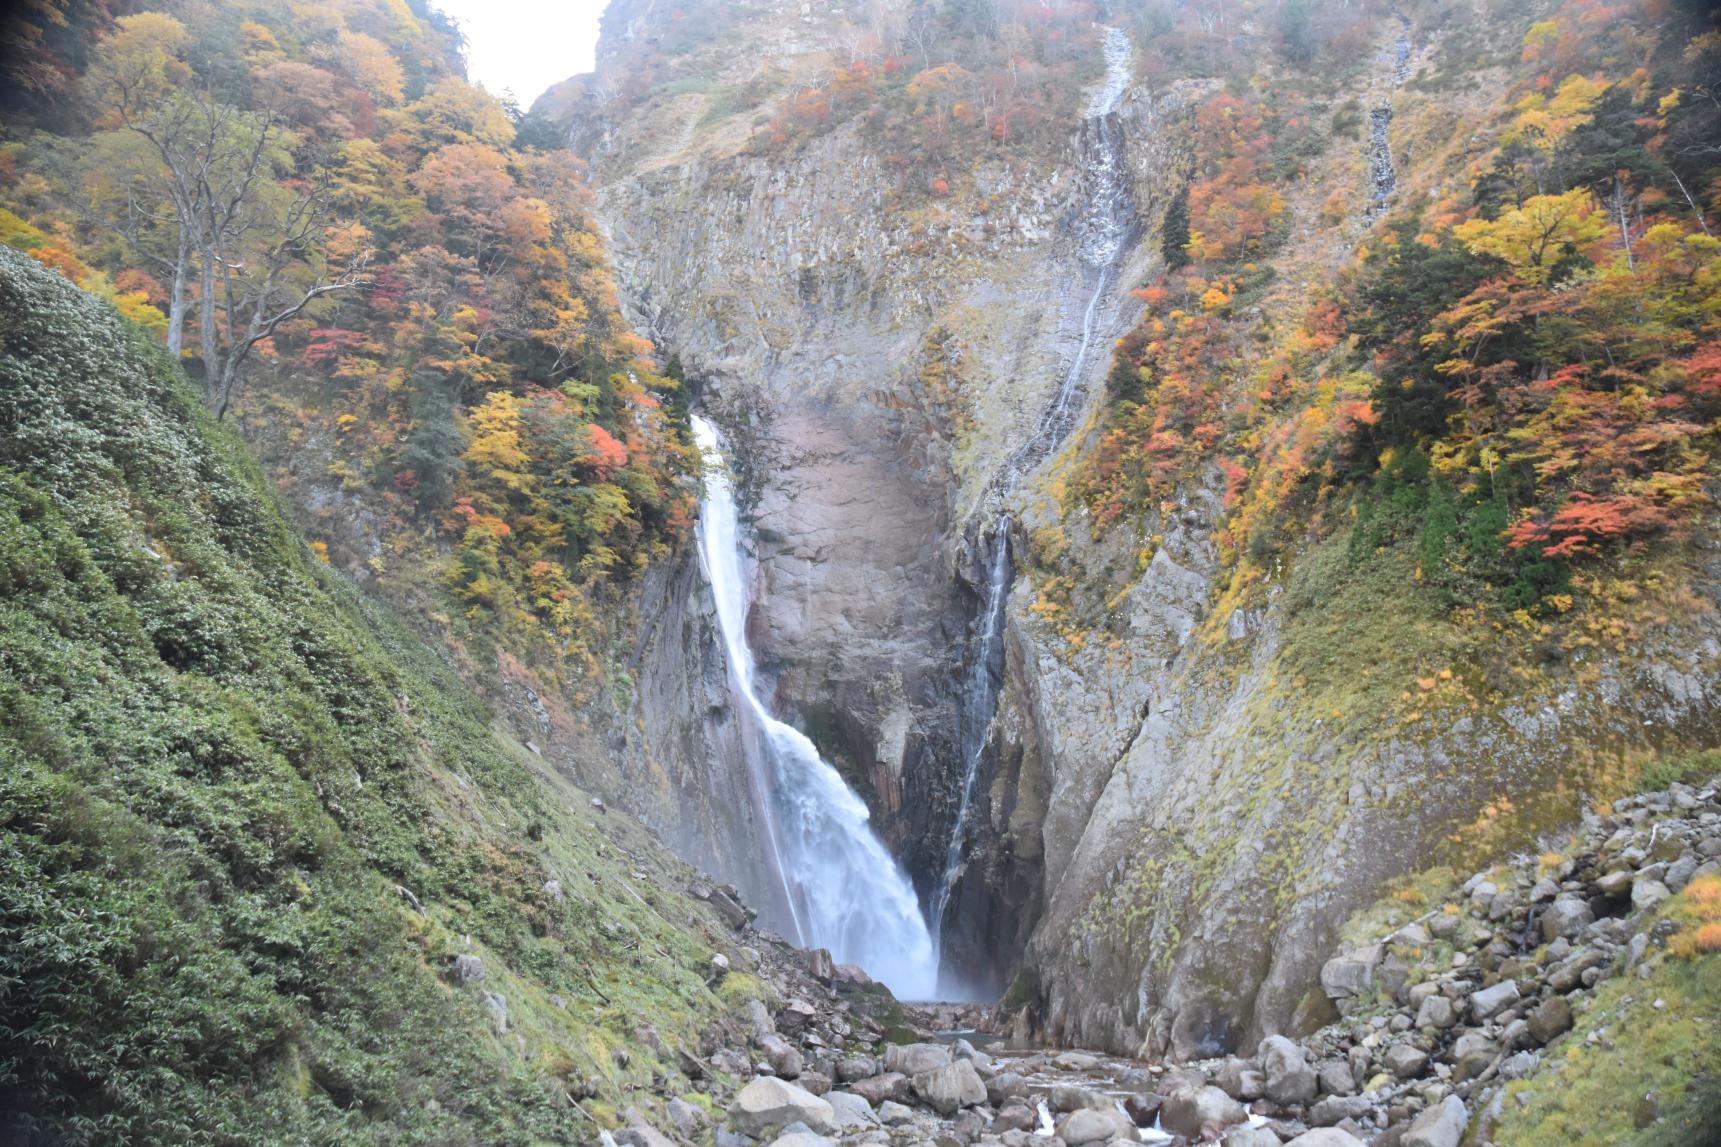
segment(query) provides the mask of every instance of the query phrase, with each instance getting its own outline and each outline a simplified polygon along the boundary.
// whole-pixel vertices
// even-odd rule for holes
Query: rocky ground
[[[1147,1063],[1080,1051],[1024,1050],[978,1032],[995,1024],[984,1007],[902,1005],[858,970],[752,930],[730,890],[697,885],[693,893],[718,905],[737,927],[736,949],[713,957],[712,978],[736,1007],[681,1064],[702,1091],[618,1113],[623,1129],[598,1133],[603,1147],[670,1147],[679,1142],[735,1147],[832,1147],[839,1144],[1060,1147],[1123,1141],[1165,1144],[1216,1142],[1228,1147],[1453,1147],[1489,1143],[1508,1102],[1525,1103],[1530,1092],[1504,1088],[1513,1079],[1535,1087],[1539,1068],[1579,1041],[1606,1042],[1606,1029],[1584,1031],[1580,1022],[1598,985],[1617,976],[1651,979],[1680,926],[1662,906],[1697,880],[1721,887],[1721,777],[1699,789],[1681,785],[1624,800],[1586,818],[1563,853],[1517,858],[1476,874],[1419,917],[1333,957],[1323,968],[1321,986],[1338,1019],[1300,1040],[1270,1036],[1249,1056],[1180,1063]]]

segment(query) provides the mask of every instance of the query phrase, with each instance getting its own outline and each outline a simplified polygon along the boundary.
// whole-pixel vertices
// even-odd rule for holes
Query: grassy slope
[[[542,1142],[590,1125],[568,1096],[592,1081],[616,1097],[675,1067],[673,1051],[717,1005],[697,974],[709,951],[689,904],[658,889],[680,875],[633,825],[588,821],[582,797],[534,769],[531,755],[498,737],[444,664],[319,563],[278,512],[255,465],[204,413],[174,368],[102,304],[17,253],[0,252],[0,584],[0,1112],[48,1123],[70,1142]],[[485,959],[487,978],[462,987],[446,973],[451,957],[467,950]],[[655,1054],[633,1035],[641,1023],[655,1023],[667,1050]],[[499,1034],[486,991],[506,997],[508,1031]]]

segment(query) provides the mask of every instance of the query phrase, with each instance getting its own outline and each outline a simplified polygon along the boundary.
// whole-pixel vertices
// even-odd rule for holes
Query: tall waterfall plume
[[[1098,334],[1101,307],[1114,281],[1134,227],[1135,205],[1129,181],[1123,133],[1117,114],[1132,77],[1133,47],[1121,28],[1104,26],[1105,77],[1093,91],[1084,118],[1081,180],[1086,193],[1076,224],[1077,253],[1084,281],[1089,286],[1076,352],[1050,404],[1042,412],[1031,433],[1010,456],[993,484],[1000,501],[1006,498],[1021,479],[1054,452],[1073,429],[1085,400],[1089,359]],[[941,974],[944,962],[944,929],[954,887],[964,868],[970,812],[1002,680],[1004,618],[1013,571],[1009,553],[1010,515],[1004,512],[986,538],[988,581],[984,587],[962,695],[962,726],[958,748],[964,765],[957,809],[941,871],[930,901],[934,949]],[[940,990],[962,994],[962,986],[944,977]]]
[[[751,600],[742,533],[721,440],[713,425],[695,414],[691,424],[705,463],[704,496],[697,533],[702,562],[712,589],[727,656],[730,688],[742,717],[750,786],[782,900],[780,923],[799,945],[829,948],[837,962],[860,965],[904,999],[931,999],[936,969],[930,936],[908,877],[870,829],[868,808],[803,733],[772,717],[758,693],[753,655],[746,638],[746,619]]]

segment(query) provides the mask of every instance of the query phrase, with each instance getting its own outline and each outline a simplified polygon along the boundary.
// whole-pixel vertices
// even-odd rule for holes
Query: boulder
[[[1451,1028],[1456,1022],[1457,1018],[1456,1010],[1449,999],[1440,995],[1433,995],[1424,999],[1418,1010],[1415,1022],[1417,1027],[1433,1027],[1441,1029]]]
[[[831,983],[834,977],[835,966],[830,952],[822,947],[806,951],[806,970],[816,979],[825,984]]]
[[[614,1133],[614,1138],[620,1147],[676,1147],[674,1141],[643,1121],[637,1121],[629,1126]]]
[[[1021,1075],[1011,1072],[1000,1072],[985,1082],[988,1101],[995,1105],[1002,1105],[1005,1100],[1013,1098],[1026,1098],[1029,1093],[1028,1080]]]
[[[738,1131],[758,1138],[795,1122],[800,1122],[817,1132],[830,1133],[837,1131],[835,1113],[831,1103],[787,1081],[769,1076],[758,1076],[737,1094],[729,1109],[729,1120]]]
[[[1369,994],[1373,991],[1375,969],[1381,960],[1382,950],[1381,945],[1372,945],[1357,951],[1332,958],[1323,965],[1320,974],[1320,983],[1327,995],[1336,1001]]]
[[[774,1074],[785,1079],[794,1079],[802,1073],[803,1060],[800,1052],[781,1036],[773,1032],[763,1035],[757,1042]]]
[[[1221,1143],[1221,1147],[1280,1147],[1280,1141],[1277,1135],[1266,1127],[1236,1126],[1227,1131]]]
[[[898,1126],[912,1122],[914,1118],[914,1113],[912,1109],[898,1102],[887,1100],[879,1105],[877,1112],[880,1121],[887,1126]]]
[[[1551,995],[1532,1011],[1527,1019],[1529,1036],[1538,1044],[1547,1044],[1573,1027],[1573,1016],[1569,1002],[1562,995]]]
[[[691,1140],[704,1130],[708,1122],[706,1114],[700,1107],[679,1097],[670,1099],[666,1109],[669,1118],[677,1131],[683,1138]]]
[[[835,1140],[809,1131],[795,1131],[778,1137],[771,1142],[770,1147],[837,1147]]]
[[[1307,1121],[1316,1126],[1333,1126],[1347,1119],[1357,1119],[1369,1112],[1373,1105],[1365,1096],[1330,1096],[1321,1100],[1310,1108]]]
[[[1454,1042],[1451,1053],[1454,1081],[1461,1082],[1480,1076],[1500,1052],[1495,1042],[1479,1031],[1467,1031]]]
[[[1083,1144],[1108,1142],[1114,1139],[1137,1139],[1136,1128],[1130,1119],[1116,1110],[1106,1110],[1085,1108],[1070,1113],[1058,1127],[1058,1135],[1068,1147],[1079,1147]]]
[[[1575,895],[1561,895],[1544,909],[1540,918],[1540,928],[1544,942],[1551,942],[1562,936],[1573,937],[1596,918],[1587,901]]]
[[[1470,998],[1470,1011],[1477,1022],[1486,1022],[1520,999],[1520,995],[1516,982],[1511,979],[1502,982],[1476,992]]]
[[[1328,1095],[1337,1096],[1352,1096],[1357,1092],[1356,1080],[1349,1061],[1327,1061],[1318,1068],[1318,1079],[1321,1090]]]
[[[1463,1101],[1456,1096],[1449,1095],[1440,1102],[1427,1108],[1413,1121],[1400,1140],[1400,1147],[1457,1147],[1468,1123],[1468,1113]]]
[[[1672,895],[1667,886],[1659,880],[1651,879],[1639,879],[1633,883],[1631,890],[1631,901],[1634,912],[1651,910]]]
[[[796,1084],[815,1095],[824,1096],[832,1089],[832,1080],[828,1075],[818,1072],[803,1070],[795,1079]]]
[[[1317,1092],[1317,1079],[1315,1071],[1308,1065],[1299,1046],[1284,1036],[1274,1034],[1261,1042],[1259,1056],[1265,1078],[1265,1096],[1277,1104],[1301,1104],[1312,1100]]]
[[[1354,1136],[1343,1130],[1335,1127],[1328,1127],[1309,1131],[1289,1141],[1284,1147],[1366,1147],[1363,1143]]]
[[[1166,1097],[1159,1113],[1160,1123],[1164,1130],[1191,1138],[1199,1137],[1205,1129],[1218,1128],[1247,1121],[1247,1114],[1243,1107],[1219,1088],[1208,1085],[1198,1088],[1183,1088]],[[1314,1075],[1305,1065],[1304,1070],[1308,1072],[1310,1087],[1313,1087]]]
[[[1243,1102],[1249,1102],[1259,1098],[1265,1093],[1266,1076],[1249,1061],[1234,1058],[1227,1061],[1215,1075],[1214,1084],[1233,1098]]]
[[[451,959],[451,973],[457,983],[463,984],[476,980],[482,980],[487,973],[481,958],[470,954],[458,954]]]
[[[1037,1126],[1038,1118],[1037,1113],[1029,1107],[1019,1103],[1012,1103],[1002,1107],[993,1120],[990,1129],[992,1134],[1000,1134],[1008,1130],[1031,1131]]]
[[[1100,1057],[1086,1052],[1071,1051],[1060,1054],[1053,1061],[1056,1066],[1062,1069],[1072,1071],[1087,1071],[1099,1067],[1103,1061]]]
[[[848,1082],[868,1078],[879,1073],[878,1063],[873,1057],[866,1055],[846,1055],[837,1060],[835,1067],[835,1079],[840,1082]]]
[[[948,1048],[937,1044],[911,1044],[907,1045],[886,1045],[882,1068],[886,1072],[896,1072],[912,1076],[947,1066],[953,1061]]]
[[[888,1100],[903,1101],[910,1097],[912,1091],[908,1077],[896,1072],[890,1072],[851,1082],[846,1089],[860,1096],[876,1106]]]
[[[1114,1102],[1105,1095],[1082,1087],[1070,1085],[1059,1085],[1051,1088],[1048,1097],[1048,1105],[1051,1110],[1057,1112],[1069,1112],[1081,1109],[1108,1109],[1114,1107]]]
[[[1124,1111],[1133,1121],[1137,1127],[1152,1127],[1157,1120],[1163,1104],[1163,1097],[1153,1093],[1138,1093],[1127,1096],[1123,1101]]]
[[[984,1104],[987,1100],[987,1090],[971,1061],[961,1059],[913,1076],[911,1081],[914,1092],[922,1101],[947,1117],[962,1108]]]
[[[1408,1043],[1400,1043],[1392,1046],[1385,1052],[1384,1061],[1387,1068],[1392,1074],[1403,1081],[1421,1076],[1426,1069],[1429,1058],[1425,1052]]]
[[[839,1132],[845,1132],[879,1125],[880,1121],[871,1104],[861,1096],[845,1091],[831,1091],[824,1097],[833,1109]]]

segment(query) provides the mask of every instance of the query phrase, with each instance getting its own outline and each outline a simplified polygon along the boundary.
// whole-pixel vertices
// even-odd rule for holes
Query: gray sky
[[[526,108],[548,87],[573,75],[592,70],[600,16],[607,0],[433,0],[434,5],[458,21],[467,36],[471,78],[497,95],[509,88]]]

